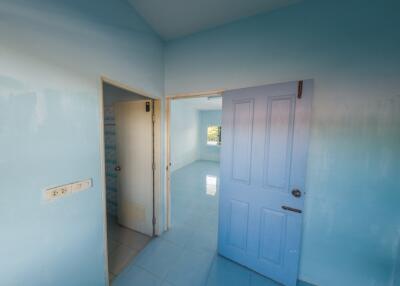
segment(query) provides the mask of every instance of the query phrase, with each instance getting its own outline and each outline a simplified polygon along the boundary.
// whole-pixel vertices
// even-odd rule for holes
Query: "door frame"
[[[276,84],[288,82],[293,81],[303,81],[301,80],[290,80],[288,81],[266,82],[253,85],[233,88],[222,88],[204,91],[191,92],[187,92],[171,94],[165,96],[165,136],[166,140],[165,145],[165,168],[166,172],[165,177],[165,185],[166,201],[164,204],[166,211],[166,218],[165,231],[171,227],[171,206],[170,183],[171,171],[170,173],[171,158],[170,154],[171,140],[170,119],[171,113],[171,101],[174,100],[194,98],[202,97],[206,97],[218,94],[223,97],[224,92],[263,85]]]
[[[155,166],[154,177],[154,201],[153,212],[156,219],[155,230],[155,236],[159,235],[162,231],[161,229],[162,215],[162,186],[161,182],[162,176],[162,170],[161,166],[162,158],[162,138],[161,119],[162,109],[161,107],[162,99],[152,95],[142,90],[130,86],[103,76],[101,76],[99,82],[99,139],[100,157],[101,177],[100,175],[103,215],[103,233],[105,238],[104,243],[105,273],[106,285],[110,285],[109,281],[108,258],[108,248],[107,225],[107,207],[106,184],[105,144],[104,129],[104,95],[103,87],[105,83],[109,84],[121,89],[146,97],[154,102],[154,160]]]
[[[174,100],[186,99],[204,97],[208,97],[212,95],[217,95],[222,97],[224,92],[227,91],[224,89],[218,89],[212,90],[199,92],[195,92],[181,93],[173,95],[167,95],[165,98],[165,124],[166,142],[165,146],[166,162],[166,188],[166,230],[171,229],[171,190],[170,186],[171,178],[171,173],[170,169],[171,165],[171,158],[170,154],[171,148],[171,128],[170,124],[171,112],[171,102]]]

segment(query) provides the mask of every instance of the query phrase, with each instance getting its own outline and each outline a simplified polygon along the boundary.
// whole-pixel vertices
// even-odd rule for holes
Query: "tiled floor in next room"
[[[198,161],[178,170],[172,174],[171,183],[172,218],[172,229],[160,237],[153,239],[113,281],[112,285],[119,286],[209,286],[277,286],[278,284],[248,269],[222,257],[217,254],[217,235],[219,180],[219,164],[207,161]]]
[[[109,271],[109,277],[111,282],[115,276],[119,274],[130,261],[144,248],[151,239],[151,238],[147,236],[124,227],[118,225],[116,217],[109,216],[108,219],[108,249],[109,259],[108,263]]]

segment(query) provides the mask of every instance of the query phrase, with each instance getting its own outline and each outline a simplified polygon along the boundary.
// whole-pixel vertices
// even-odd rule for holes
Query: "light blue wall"
[[[170,120],[171,136],[171,154],[170,152],[172,166],[170,170],[174,171],[199,159],[199,137],[200,119],[198,110],[192,106],[191,99],[186,100],[177,100],[171,101],[171,116]]]
[[[207,127],[213,125],[221,125],[221,111],[209,110],[211,111],[197,110],[195,100],[191,99],[186,100],[176,100],[171,102],[171,161],[172,165],[171,170],[174,171],[183,167],[197,160],[204,160],[219,161],[219,151],[220,147],[216,146],[206,146],[207,136]]]
[[[199,111],[200,116],[199,145],[198,144],[199,152],[199,159],[203,160],[207,160],[219,162],[220,150],[220,146],[211,146],[207,145],[207,128],[210,126],[221,126],[221,110],[205,110],[203,111]]]
[[[400,240],[399,238],[399,243],[397,249],[397,261],[395,262],[394,269],[394,274],[392,286],[400,285]]]
[[[400,228],[399,190],[400,150],[400,42],[398,30],[400,22],[398,1],[310,1],[169,43],[166,49],[166,93],[240,87],[307,78],[315,78],[315,92],[307,187],[307,196],[301,266],[301,278],[320,285],[388,285],[394,280],[396,249]],[[0,193],[0,224],[3,229],[0,240],[0,285],[101,285],[105,283],[102,214],[103,203],[100,192],[99,129],[99,76],[104,75],[158,96],[163,95],[163,45],[136,13],[122,1],[101,0],[97,1],[2,0],[0,4],[0,148]],[[94,188],[51,203],[42,202],[42,190],[47,187],[89,177],[93,178]]]
[[[1,0],[0,5],[0,184],[0,223],[1,227],[0,244],[0,285],[105,285],[104,231],[103,227],[104,203],[101,192],[99,97],[101,87],[99,79],[102,74],[160,97],[163,93],[163,44],[159,39],[132,9],[122,1],[101,0],[97,1]],[[43,202],[42,191],[47,187],[62,184],[93,177],[93,188],[52,202]]]
[[[395,261],[400,230],[400,126],[400,19],[399,14],[400,2],[392,0],[384,1],[316,1],[310,0],[287,8],[247,19],[168,43],[166,49],[166,93],[192,92],[221,88],[235,88],[310,78],[315,79],[315,95],[313,100],[312,129],[308,167],[307,190],[300,274],[300,278],[318,285],[331,286],[344,285],[383,286],[390,285],[393,280]]]

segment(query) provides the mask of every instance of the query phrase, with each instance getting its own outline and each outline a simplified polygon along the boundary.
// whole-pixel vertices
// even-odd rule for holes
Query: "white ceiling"
[[[170,40],[224,24],[246,17],[280,8],[302,1],[303,0],[128,0],[162,38],[166,40]]]

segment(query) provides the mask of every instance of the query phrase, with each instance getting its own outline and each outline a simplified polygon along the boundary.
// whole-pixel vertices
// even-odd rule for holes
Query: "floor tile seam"
[[[117,243],[117,245],[113,251],[109,252],[108,253],[108,257],[111,257],[117,249],[117,248],[121,246],[122,244],[117,242],[116,245]]]
[[[124,243],[120,243],[120,244],[116,249],[121,246],[122,246],[129,249],[130,250],[136,251],[136,253],[138,253],[141,251]]]
[[[194,247],[186,245],[184,248],[184,250],[200,251],[206,252],[209,253],[216,253],[217,249],[213,250],[215,249],[209,249],[198,247]]]
[[[185,247],[180,244],[166,238],[162,237],[159,238],[165,242],[170,243],[179,248],[184,249],[184,248]],[[186,244],[185,242],[184,245]]]
[[[216,259],[215,258],[217,257],[218,253],[217,253],[213,256],[212,260],[212,264],[211,262],[207,272],[207,277],[205,285],[209,285],[208,284],[210,277],[210,273],[212,268],[214,264]]]
[[[172,240],[173,239],[168,239],[164,237],[160,236],[159,237],[159,238],[166,242],[171,243],[175,246],[179,247],[180,248],[184,249],[187,242],[183,243],[183,245]]]
[[[108,271],[113,274],[115,277],[118,276],[128,268],[131,261],[131,260],[125,263],[124,264],[121,268],[121,270],[117,273],[118,272],[114,272],[110,270]]]
[[[163,277],[157,274],[146,268],[146,267],[139,264],[133,263],[131,267],[137,267],[145,271],[153,276],[162,282],[166,281],[166,278],[167,277],[170,270],[172,266],[170,264],[167,268],[167,270],[164,276],[166,276],[164,277]]]
[[[160,282],[164,282],[162,281],[166,280],[161,277],[155,274],[144,267],[140,265],[136,264],[132,264],[129,271],[132,271],[134,267],[136,267],[140,269],[150,275],[157,280],[159,280]]]
[[[121,243],[121,245],[122,245],[130,249],[130,250],[134,250],[138,253],[137,254],[146,247],[151,240],[150,241],[146,243],[143,247],[139,248],[137,248],[128,244],[124,243]]]
[[[207,270],[206,271],[206,275],[205,275],[206,277],[203,285],[206,285],[209,273],[211,266],[213,263],[209,263],[212,264],[208,266]],[[167,282],[173,285],[174,285],[176,284],[172,281],[168,279],[168,275],[166,275],[165,279],[161,282]],[[213,258],[212,256],[211,260],[213,262],[214,257],[216,255],[213,255]],[[200,251],[197,249],[195,249],[195,251]],[[192,250],[194,249],[190,249],[188,250]],[[181,256],[183,255],[182,253]]]

